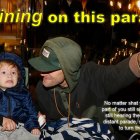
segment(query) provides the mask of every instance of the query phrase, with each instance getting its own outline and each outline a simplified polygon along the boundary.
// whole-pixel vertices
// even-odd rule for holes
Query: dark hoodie
[[[0,123],[2,126],[3,118],[4,116],[13,120],[17,123],[24,123],[24,127],[29,131],[30,131],[35,128],[39,128],[39,126],[37,118],[37,113],[34,106],[33,105],[31,97],[27,90],[25,86],[25,80],[24,82],[25,76],[25,70],[22,61],[20,57],[14,54],[10,53],[1,53],[0,56],[0,61],[3,60],[11,60],[15,62],[19,68],[21,77],[18,83],[15,87],[7,89],[4,92],[1,88],[0,91]]]
[[[52,88],[45,88],[40,81],[37,86],[37,93],[40,110],[45,113],[48,119],[55,120],[61,118],[59,117],[68,116],[68,103],[67,103],[69,99],[68,95],[70,94],[71,115],[80,118],[84,117],[93,118],[99,121],[102,121],[104,117],[102,113],[101,108],[103,105],[104,100],[107,100],[108,96],[116,92],[120,89],[127,86],[133,82],[137,79],[130,69],[129,66],[129,58],[113,66],[104,66],[98,65],[93,62],[86,63],[81,67],[81,59],[82,53],[79,45],[73,41],[67,38],[61,37],[51,39],[47,40],[44,44],[44,46],[48,46],[50,48],[56,53],[67,82],[69,86],[67,89],[57,86]],[[54,97],[54,88],[56,89],[56,103]]]

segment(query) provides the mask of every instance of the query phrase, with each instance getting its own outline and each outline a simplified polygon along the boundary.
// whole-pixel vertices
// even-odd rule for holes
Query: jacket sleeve
[[[34,105],[32,101],[32,99],[30,95],[30,93],[26,93],[26,94],[23,100],[23,103],[22,107],[23,105],[23,110],[26,112],[27,118],[25,122],[24,123],[24,127],[29,131],[30,131],[35,128],[39,128],[39,125],[37,116],[37,112]]]
[[[94,85],[94,90],[95,90],[99,93],[105,93],[101,95],[103,96],[107,96],[116,92],[122,88],[123,88],[129,85],[135,81],[136,81],[137,78],[133,71],[130,68],[129,64],[130,58],[128,58],[115,65],[108,65],[110,66],[99,65],[93,64],[91,61],[90,66],[90,68],[88,70],[88,76],[90,79],[91,90],[92,90]]]

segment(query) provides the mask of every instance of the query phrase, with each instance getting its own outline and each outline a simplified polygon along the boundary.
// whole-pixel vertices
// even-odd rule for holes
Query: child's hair
[[[13,61],[9,59],[2,59],[4,60],[0,60],[0,69],[3,63],[4,65],[5,63],[9,65],[10,66],[16,67],[18,72],[18,74],[19,80],[21,75],[20,74],[20,69],[18,65]]]

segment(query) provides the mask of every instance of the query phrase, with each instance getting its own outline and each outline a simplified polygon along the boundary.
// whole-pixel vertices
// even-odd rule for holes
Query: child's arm
[[[23,101],[22,104],[23,111],[27,113],[26,114],[27,119],[21,123],[25,123],[24,124],[25,129],[26,129],[30,132],[34,129],[40,128],[38,121],[37,112],[34,105],[32,101],[31,94],[27,92],[29,91],[25,90],[25,95],[23,100],[21,101]]]

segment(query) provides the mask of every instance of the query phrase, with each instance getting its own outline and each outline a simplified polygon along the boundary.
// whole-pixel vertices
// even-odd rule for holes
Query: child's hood
[[[0,60],[6,60],[4,59],[9,60],[11,60],[15,62],[18,66],[20,71],[21,77],[20,82],[19,80],[17,87],[18,85],[18,88],[24,87],[25,85],[25,69],[21,58],[17,55],[13,53],[3,52],[1,53],[0,54]]]

